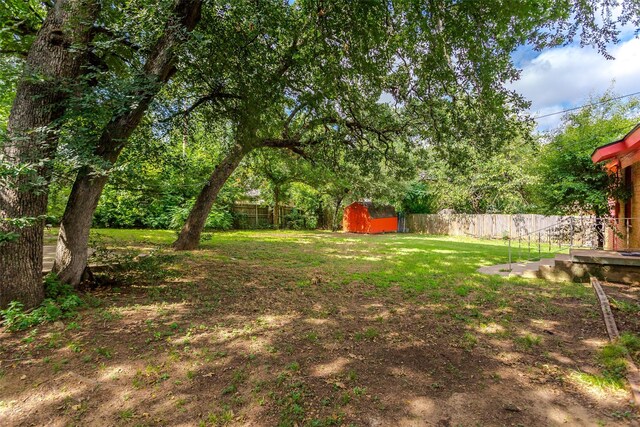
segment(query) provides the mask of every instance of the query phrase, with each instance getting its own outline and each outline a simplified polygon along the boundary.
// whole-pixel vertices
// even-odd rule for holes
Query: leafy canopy
[[[615,95],[610,92],[592,102],[597,105],[586,107],[577,112],[568,114],[564,117],[562,129],[552,134],[550,143],[544,146],[540,156],[538,170],[540,180],[537,190],[539,209],[548,214],[571,214],[594,213],[599,216],[606,216],[609,210],[608,203],[610,197],[626,198],[619,174],[609,175],[601,164],[592,164],[591,155],[595,148],[614,141],[625,135],[640,121],[640,99],[615,100]]]

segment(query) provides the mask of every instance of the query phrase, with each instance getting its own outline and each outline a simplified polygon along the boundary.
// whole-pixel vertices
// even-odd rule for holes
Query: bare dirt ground
[[[473,276],[480,259],[469,256],[469,265],[452,275],[445,256],[442,269],[412,279],[434,284],[421,289],[400,284],[381,287],[377,283],[391,265],[409,275],[420,258],[403,258],[406,265],[397,264],[391,249],[382,265],[366,256],[378,245],[397,245],[391,238],[350,242],[330,235],[317,244],[300,243],[296,234],[282,245],[258,233],[240,241],[215,241],[194,254],[180,255],[159,252],[134,269],[111,274],[110,284],[83,296],[90,304],[75,318],[16,333],[0,333],[0,426],[126,425],[371,426],[460,426],[633,425],[637,419],[627,390],[604,390],[576,380],[576,372],[599,374],[597,352],[607,339],[597,306],[588,286]],[[457,242],[405,242],[399,248],[444,254],[457,249]],[[622,328],[640,333],[638,318],[614,313]],[[458,251],[469,250],[461,242]]]
[[[622,284],[608,283],[604,283],[603,288],[609,299],[612,306],[612,310],[618,327],[621,333],[628,332],[633,332],[638,333],[640,330],[640,286],[630,286]]]

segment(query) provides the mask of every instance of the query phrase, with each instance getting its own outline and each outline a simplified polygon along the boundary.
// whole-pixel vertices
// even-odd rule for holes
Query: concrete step
[[[567,254],[559,254],[552,258],[547,258],[535,261],[481,267],[478,271],[484,274],[494,274],[506,277],[538,278],[556,282],[566,282],[570,281],[587,282],[591,276],[598,277],[605,280],[636,285],[640,285],[640,256],[632,257],[623,254],[601,251],[573,250],[571,255]]]
[[[532,261],[520,263],[514,265],[511,272],[509,273],[509,277],[539,278],[541,276],[540,272],[542,269],[547,270],[551,270],[555,267],[556,260],[560,260],[557,255],[556,258],[544,258],[538,261]],[[561,258],[564,258],[564,253],[559,255],[563,255]],[[568,259],[569,257],[567,254],[566,256]]]
[[[544,279],[553,282],[566,282],[571,281],[571,276],[565,270],[561,269],[554,265],[555,266],[542,266],[538,272],[538,278]]]
[[[540,263],[536,261],[532,262],[519,263],[513,266],[512,270],[509,275],[511,277],[517,277],[515,276],[522,277],[531,278],[536,277],[536,274],[540,266]]]
[[[486,274],[496,274],[509,277],[538,278],[544,278],[549,275],[549,272],[553,271],[557,261],[562,262],[571,260],[571,256],[567,254],[558,254],[553,258],[544,258],[537,261],[528,261],[517,263],[512,263],[510,272],[508,268],[509,264],[504,264],[479,268],[479,272]]]

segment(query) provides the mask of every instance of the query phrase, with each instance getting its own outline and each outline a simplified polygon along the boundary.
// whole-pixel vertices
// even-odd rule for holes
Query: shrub
[[[315,218],[310,218],[298,209],[293,209],[292,212],[286,215],[286,223],[287,227],[295,230],[299,230],[311,228],[315,227]]]
[[[14,301],[9,304],[8,308],[4,310],[0,310],[0,315],[3,319],[4,324],[9,330],[14,331],[23,330],[38,324],[45,322],[53,322],[63,318],[70,318],[75,317],[77,313],[77,309],[84,305],[83,301],[74,291],[73,287],[61,283],[54,274],[48,274],[45,279],[45,299],[40,306],[32,310],[24,310],[24,305],[18,301]]]
[[[233,216],[225,206],[214,205],[209,215],[205,224],[205,229],[227,230],[233,228]],[[170,229],[180,229],[184,224],[192,208],[194,202],[193,200],[188,203],[180,207],[173,208],[171,218],[169,225]]]

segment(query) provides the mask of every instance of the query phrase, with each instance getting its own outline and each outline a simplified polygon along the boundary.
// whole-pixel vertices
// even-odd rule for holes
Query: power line
[[[587,107],[599,105],[607,103],[625,98],[636,95],[640,95],[640,91],[620,96],[605,100],[587,104],[551,113],[535,117],[533,119],[538,119],[573,111],[581,109]]]
[[[583,139],[551,147],[557,150],[561,151],[574,148],[587,142],[594,142],[603,137],[610,134],[614,134],[621,133],[626,130],[628,132],[630,126],[623,126],[625,127],[618,128],[606,133],[598,134],[600,135],[595,135],[588,139]],[[547,146],[553,142],[550,142],[542,145]],[[593,149],[598,148],[596,145]]]

